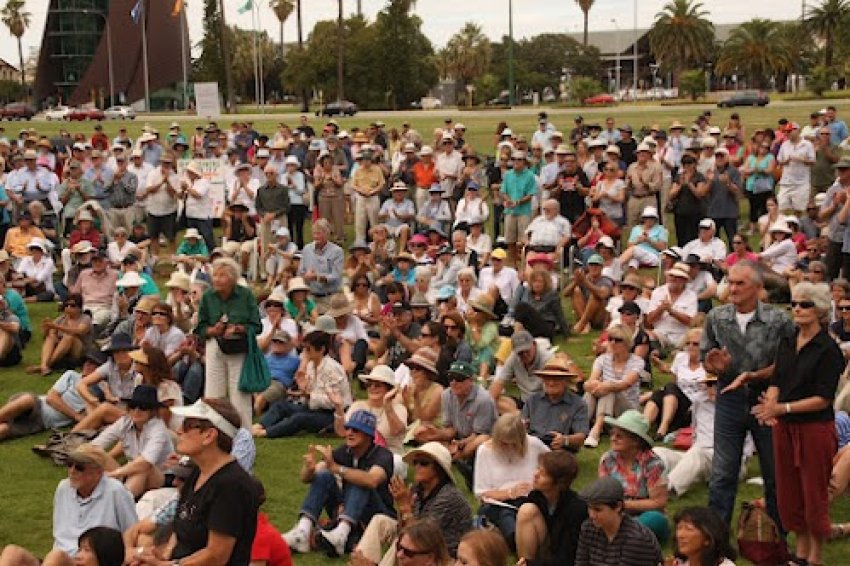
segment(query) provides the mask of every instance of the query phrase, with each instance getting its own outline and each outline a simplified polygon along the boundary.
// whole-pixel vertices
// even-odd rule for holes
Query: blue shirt
[[[651,242],[663,241],[664,242],[668,242],[668,232],[666,228],[658,223],[648,230],[648,235]],[[643,225],[637,225],[632,228],[629,239],[629,243],[634,243],[643,232]],[[661,252],[654,247],[650,242],[643,242],[638,246],[658,256]]]
[[[512,169],[505,173],[502,184],[501,191],[509,201],[518,201],[524,197],[536,195],[537,190],[537,185],[535,175],[530,169],[526,168],[520,172]],[[505,207],[504,215],[531,216],[531,202],[530,200],[510,208]]]
[[[282,384],[287,389],[291,387],[294,381],[294,375],[300,364],[300,358],[292,352],[285,354],[279,354],[269,353],[265,355],[270,371],[271,377]]]
[[[313,271],[317,276],[325,278],[325,281],[313,280],[307,283],[313,295],[321,297],[338,292],[341,288],[344,259],[344,252],[339,246],[332,242],[327,242],[322,249],[317,248],[316,243],[312,242],[305,246],[302,252],[302,259],[299,266],[298,274],[301,278],[309,271]]]
[[[30,319],[26,305],[22,297],[16,290],[9,288],[5,292],[5,298],[9,308],[18,318],[22,329],[31,332],[32,330]]]
[[[838,440],[838,447],[842,448],[848,444],[850,444],[850,416],[845,411],[837,411],[835,414],[835,423]]]
[[[76,385],[80,382],[82,378],[81,374],[73,370],[68,370],[52,385],[52,390],[56,391],[64,402],[75,412],[80,413],[86,408],[86,404],[76,389]],[[42,421],[46,429],[59,428],[71,425],[74,422],[69,417],[55,409],[46,402],[46,396],[40,396],[39,400],[41,404]]]
[[[848,137],[848,128],[846,124],[843,120],[836,120],[827,124],[831,135],[830,139],[831,143],[835,145],[839,144]]]

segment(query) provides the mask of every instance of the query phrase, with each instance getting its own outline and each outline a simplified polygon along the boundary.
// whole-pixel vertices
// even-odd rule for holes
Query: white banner
[[[225,198],[225,171],[222,162],[218,159],[179,159],[177,169],[178,173],[182,178],[186,166],[191,160],[199,167],[204,177],[209,183],[210,187],[210,191],[209,195],[213,205],[212,218],[221,218],[226,207]]]
[[[196,112],[198,116],[209,118],[220,117],[221,113],[219,91],[217,82],[194,83],[195,94]]]

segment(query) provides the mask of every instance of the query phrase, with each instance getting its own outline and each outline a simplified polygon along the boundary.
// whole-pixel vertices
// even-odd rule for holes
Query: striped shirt
[[[593,525],[592,521],[588,519],[582,524],[575,561],[575,566],[657,566],[663,563],[662,552],[655,536],[650,530],[628,515],[624,515],[619,529],[613,540],[609,541],[607,536],[603,530]]]

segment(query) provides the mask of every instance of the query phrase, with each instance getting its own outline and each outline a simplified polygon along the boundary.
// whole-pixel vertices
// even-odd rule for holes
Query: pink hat
[[[412,236],[409,242],[409,244],[425,244],[429,243],[427,237],[423,234],[419,234],[419,233]]]
[[[539,263],[543,263],[547,264],[551,268],[553,265],[553,260],[548,254],[539,252],[533,252],[528,255],[527,261],[528,265],[532,266]]]

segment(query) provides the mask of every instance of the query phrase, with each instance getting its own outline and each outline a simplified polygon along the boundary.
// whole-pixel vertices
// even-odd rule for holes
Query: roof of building
[[[19,72],[19,70],[16,66],[1,58],[0,59],[0,67],[8,67],[12,69],[17,72]]]

